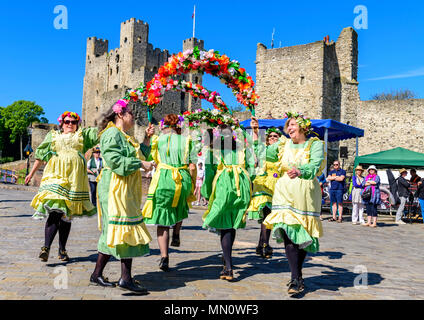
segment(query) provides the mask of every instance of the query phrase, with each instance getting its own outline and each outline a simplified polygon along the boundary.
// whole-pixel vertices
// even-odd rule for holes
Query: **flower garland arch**
[[[254,89],[254,80],[247,74],[245,69],[240,67],[240,63],[234,59],[230,61],[229,57],[224,54],[220,56],[219,52],[212,49],[208,51],[202,51],[196,46],[194,49],[187,50],[171,56],[165,64],[159,68],[158,73],[144,86],[142,83],[138,88],[128,91],[126,95],[122,100],[126,101],[127,103],[131,100],[136,101],[141,101],[143,105],[148,106],[148,115],[150,118],[150,111],[154,109],[161,101],[166,91],[172,90],[179,90],[188,92],[194,97],[205,99],[213,104],[216,109],[225,112],[229,112],[228,108],[216,92],[207,90],[203,86],[182,80],[175,80],[171,77],[176,77],[190,72],[207,73],[220,79],[227,87],[231,88],[239,103],[243,104],[254,116],[257,103],[258,97]]]

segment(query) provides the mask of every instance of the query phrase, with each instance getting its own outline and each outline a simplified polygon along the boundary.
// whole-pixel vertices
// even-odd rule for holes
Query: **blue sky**
[[[298,45],[321,40],[327,35],[335,41],[344,27],[352,26],[359,13],[354,13],[354,8],[359,5],[365,5],[368,15],[368,29],[357,29],[359,44],[359,88],[361,99],[366,100],[376,93],[398,89],[409,89],[415,92],[419,98],[424,98],[424,2],[420,1],[289,1],[192,1],[144,1],[50,0],[26,1],[0,1],[0,59],[1,63],[0,92],[0,106],[6,106],[20,99],[34,101],[43,107],[50,122],[55,122],[59,114],[66,109],[81,113],[83,81],[85,67],[86,39],[91,36],[109,40],[109,51],[119,46],[120,23],[132,17],[148,22],[150,28],[149,41],[156,48],[167,49],[174,54],[182,50],[182,41],[192,36],[192,8],[196,4],[196,37],[204,40],[206,49],[213,48],[240,62],[254,79],[256,74],[255,60],[257,43],[261,42],[270,47],[273,28],[275,28],[273,47]],[[206,88],[219,91],[228,105],[235,105],[235,101],[229,89],[205,75]],[[54,29],[54,21],[58,14],[53,13],[56,5],[65,5],[68,11],[68,30]]]

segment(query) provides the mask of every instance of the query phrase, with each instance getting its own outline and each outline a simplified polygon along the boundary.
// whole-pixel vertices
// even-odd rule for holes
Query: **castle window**
[[[94,121],[94,126],[97,126],[97,120]]]
[[[119,66],[117,66],[116,68],[116,72],[118,75],[119,71]]]
[[[114,89],[118,89],[118,85],[114,85]]]
[[[125,43],[127,43],[128,40],[127,37],[125,37],[124,42]]]
[[[299,82],[300,85],[303,85],[304,83],[305,77],[303,76],[301,76]]]
[[[115,59],[116,63],[119,63],[119,54],[117,54]]]
[[[138,43],[141,43],[142,41],[141,37],[138,37],[137,39]]]
[[[111,67],[110,71],[110,75],[112,75],[112,71],[113,72]]]
[[[99,91],[97,89],[96,91],[96,95],[98,96],[99,95]],[[97,106],[96,108],[98,109]]]
[[[194,83],[198,83],[198,78],[197,75],[194,79]]]
[[[97,105],[96,107],[96,112],[100,111],[99,110],[99,107]]]

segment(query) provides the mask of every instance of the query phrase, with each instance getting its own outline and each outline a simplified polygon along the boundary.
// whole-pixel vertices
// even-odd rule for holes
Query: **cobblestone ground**
[[[158,269],[159,251],[156,239],[156,229],[149,227],[152,237],[150,255],[135,259],[133,263],[133,275],[147,287],[149,294],[145,296],[133,296],[116,288],[108,289],[89,285],[89,277],[94,268],[97,255],[96,247],[99,234],[96,217],[74,220],[67,248],[71,259],[66,265],[57,259],[58,241],[57,236],[52,247],[49,261],[45,263],[39,262],[38,255],[44,239],[44,222],[31,219],[33,211],[29,204],[35,192],[0,187],[0,299],[78,299],[143,299],[201,299],[231,300],[235,299],[280,300],[290,299],[286,293],[286,284],[290,276],[289,269],[283,246],[271,240],[274,252],[272,259],[264,260],[254,254],[260,228],[256,221],[249,221],[245,230],[238,230],[233,252],[236,278],[234,282],[221,281],[218,276],[221,269],[221,251],[218,236],[201,228],[202,208],[192,210],[181,231],[182,246],[170,249],[170,272],[165,273]],[[396,226],[392,217],[385,216],[380,218],[377,229],[353,225],[347,221],[341,224],[323,221],[324,237],[320,239],[320,252],[308,256],[304,265],[305,291],[301,299],[424,299],[424,279],[422,265],[422,249],[424,245],[424,225],[420,223]],[[111,281],[118,281],[120,274],[120,263],[114,259],[108,264],[104,273]],[[325,220],[330,216],[324,214]]]

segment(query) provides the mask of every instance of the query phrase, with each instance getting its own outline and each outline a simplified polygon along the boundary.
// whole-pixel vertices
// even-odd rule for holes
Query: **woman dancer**
[[[45,242],[38,257],[44,262],[48,261],[51,245],[57,233],[59,233],[59,246],[58,259],[65,262],[69,260],[66,245],[71,229],[71,219],[76,216],[90,216],[95,214],[96,210],[90,201],[86,163],[83,155],[98,143],[97,128],[90,128],[84,129],[80,128],[81,118],[77,113],[66,111],[58,118],[60,131],[51,130],[35,152],[35,162],[31,171],[25,179],[26,185],[30,182],[34,174],[44,162],[47,162],[41,182],[39,191],[30,204],[36,211],[32,218],[39,219],[47,217],[45,228]]]
[[[191,139],[181,135],[180,120],[178,116],[174,114],[167,114],[163,120],[162,133],[160,137],[154,136],[152,140],[152,156],[157,166],[150,185],[146,202],[143,208],[143,215],[147,225],[157,225],[157,237],[161,255],[159,266],[162,271],[169,271],[169,228],[174,227],[172,244],[180,246],[180,232],[182,221],[188,217],[189,203],[193,201],[194,182],[196,178],[196,159],[195,152],[192,152],[192,146]]]
[[[247,218],[257,220],[261,225],[261,230],[258,245],[255,253],[264,258],[271,258],[273,251],[269,244],[271,230],[266,228],[262,223],[271,211],[272,205],[272,198],[274,191],[275,184],[280,176],[278,168],[278,152],[279,140],[282,134],[278,128],[269,128],[266,132],[266,146],[258,143],[258,132],[259,126],[256,118],[252,118],[251,123],[251,127],[253,131],[254,150],[260,162],[259,164],[262,168],[262,174],[257,175],[253,182],[253,195],[248,210],[249,216]]]
[[[246,169],[254,169],[253,151],[246,147],[244,133],[240,131],[236,134],[241,139],[236,141],[231,129],[225,125],[221,125],[219,130],[221,135],[214,147],[213,154],[210,159],[219,158],[218,164],[206,163],[206,175],[213,174],[213,178],[212,187],[203,189],[212,191],[210,192],[208,208],[203,217],[203,228],[209,228],[213,230],[218,230],[220,234],[221,245],[223,252],[224,266],[219,278],[230,281],[234,279],[232,263],[232,249],[236,234],[236,229],[244,228],[246,224],[247,212],[251,196],[251,182],[249,174]],[[206,176],[205,181],[211,181],[211,177]]]
[[[289,295],[298,294],[304,290],[304,282],[302,276],[302,265],[308,252],[316,252],[319,248],[318,238],[322,236],[322,225],[320,220],[321,204],[321,191],[317,178],[321,173],[325,165],[324,158],[323,143],[317,138],[306,138],[311,131],[311,122],[301,114],[288,112],[286,115],[287,119],[284,130],[290,138],[280,144],[279,163],[282,176],[277,182],[275,186],[271,212],[264,221],[265,226],[273,229],[273,234],[278,242],[284,241],[286,254],[291,272],[291,279],[287,286]]]
[[[144,161],[149,153],[149,138],[154,132],[153,126],[148,127],[143,144],[139,144],[134,137],[130,136],[126,133],[134,126],[134,117],[125,100],[119,100],[104,117],[101,124],[100,141],[100,148],[103,156],[104,168],[98,178],[98,201],[99,227],[102,226],[102,231],[98,243],[98,257],[95,268],[90,277],[90,282],[104,287],[114,287],[115,285],[103,277],[103,270],[112,255],[121,262],[121,277],[118,282],[119,288],[139,294],[144,294],[148,291],[132,278],[131,273],[133,258],[145,255],[149,252],[148,244],[152,239],[143,221],[140,211],[142,199],[141,181],[142,177],[140,167],[148,171],[152,169],[152,163]]]

